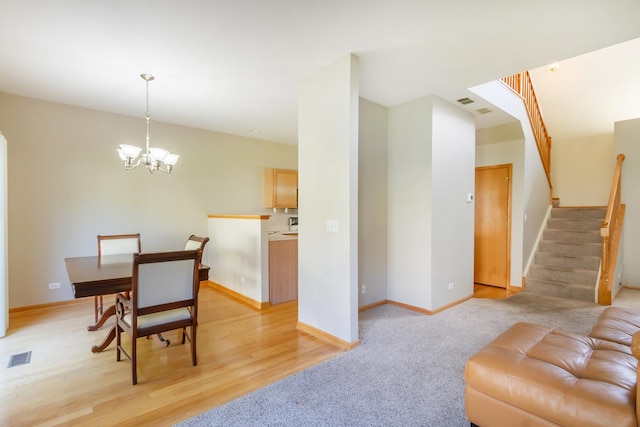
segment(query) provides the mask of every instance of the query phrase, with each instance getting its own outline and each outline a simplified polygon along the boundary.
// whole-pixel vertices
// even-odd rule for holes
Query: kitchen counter
[[[268,241],[290,240],[294,240],[298,239],[298,231],[273,231],[268,233]]]

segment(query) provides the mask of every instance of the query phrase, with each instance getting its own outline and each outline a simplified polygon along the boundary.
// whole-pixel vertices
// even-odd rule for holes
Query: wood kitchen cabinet
[[[267,169],[265,172],[265,188],[264,195],[266,208],[297,208],[298,204],[298,174],[296,170],[274,169]]]
[[[273,305],[297,299],[298,293],[298,239],[290,239],[288,240],[275,240],[269,241],[269,300],[271,305]]]

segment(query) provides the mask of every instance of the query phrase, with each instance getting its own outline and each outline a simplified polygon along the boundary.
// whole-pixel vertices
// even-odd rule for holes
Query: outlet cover
[[[55,283],[50,283],[48,284],[48,288],[51,290],[56,289],[60,289],[61,285],[59,282],[53,282]]]

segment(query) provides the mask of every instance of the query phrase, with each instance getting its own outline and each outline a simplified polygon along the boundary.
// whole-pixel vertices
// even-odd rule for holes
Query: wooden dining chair
[[[97,235],[98,247],[98,257],[112,255],[141,253],[141,246],[140,233],[134,234],[104,235]],[[103,296],[94,296],[94,308],[96,323],[103,312]]]
[[[208,237],[201,237],[194,235],[190,235],[185,245],[185,250],[189,250],[200,249],[204,251],[205,246],[209,239]],[[159,333],[154,336],[154,339],[161,345],[166,347],[170,345],[170,340],[166,339]]]
[[[209,237],[200,237],[195,235],[191,235],[188,239],[185,246],[185,250],[190,250],[200,248],[203,252],[206,245],[209,240]]]
[[[121,352],[132,362],[132,383],[137,385],[137,360],[138,356],[137,339],[176,329],[182,329],[182,344],[188,336],[191,343],[192,366],[197,366],[196,343],[197,317],[199,281],[199,268],[202,252],[199,248],[195,250],[140,254],[134,254],[132,277],[132,290],[130,298],[118,293],[116,299],[116,327],[117,361],[121,361]],[[129,354],[123,347],[121,337],[123,331],[131,337],[131,348]],[[187,328],[191,329],[187,335]]]

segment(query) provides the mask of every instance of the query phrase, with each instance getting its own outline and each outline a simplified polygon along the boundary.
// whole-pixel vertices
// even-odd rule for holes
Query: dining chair
[[[210,239],[207,237],[201,237],[194,235],[190,235],[185,245],[185,250],[189,250],[200,249],[203,251],[206,244]],[[170,340],[166,339],[159,333],[153,337],[158,343],[158,344],[166,347],[170,345]]]
[[[98,256],[100,260],[103,256],[123,254],[132,254],[141,252],[141,246],[140,233],[134,234],[104,235],[97,235],[98,247]],[[94,308],[95,320],[97,323],[99,317],[103,312],[103,296],[94,296]]]
[[[197,316],[199,281],[198,272],[202,251],[199,249],[158,253],[135,254],[133,259],[132,290],[130,297],[120,294],[116,295],[116,327],[117,361],[121,360],[122,352],[132,362],[132,385],[137,384],[137,362],[138,354],[137,339],[176,329],[182,329],[182,344],[188,337],[191,344],[192,365],[197,366],[196,345]],[[130,354],[124,349],[121,337],[123,331],[130,336],[131,345]],[[187,328],[191,329],[187,335]]]
[[[203,252],[205,247],[205,246],[209,240],[209,237],[200,237],[195,235],[191,235],[188,239],[185,246],[185,250],[190,250],[200,248]]]

